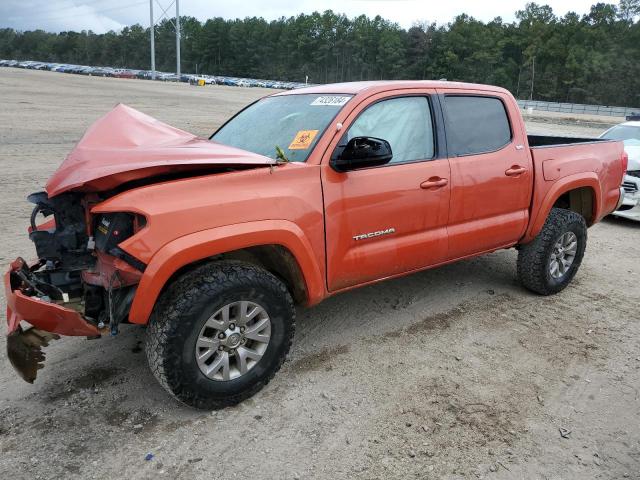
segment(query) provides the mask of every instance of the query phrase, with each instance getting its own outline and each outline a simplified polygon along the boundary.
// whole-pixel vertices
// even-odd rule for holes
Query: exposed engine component
[[[45,192],[33,193],[27,198],[35,205],[31,218],[30,239],[34,242],[40,262],[30,268],[25,267],[13,273],[26,295],[38,297],[45,301],[77,303],[85,317],[100,325],[110,324],[113,335],[118,332],[118,324],[126,319],[135,289],[131,285],[137,283],[142,267],[136,264],[137,270],[127,264],[116,266],[117,258],[133,261],[117,246],[146,224],[144,217],[128,213],[110,213],[96,217],[93,224],[94,239],[89,237],[85,206],[80,195],[64,194],[49,198]],[[36,226],[37,215],[53,216],[53,220]]]
[[[22,268],[14,270],[11,274],[11,277],[15,277],[15,287],[22,286],[22,292],[29,296],[37,296],[46,301],[63,301],[65,298],[65,292],[59,287],[53,284],[48,274],[37,274],[28,267],[22,258],[17,259],[22,263]],[[42,262],[32,267],[35,270],[42,267]]]
[[[128,238],[133,234],[133,215],[126,213],[113,213],[100,215],[95,231],[95,243],[96,249],[110,254],[114,248],[116,248],[119,243]]]
[[[87,232],[84,209],[78,196],[71,194],[62,194],[50,199],[44,191],[29,195],[28,200],[35,205],[31,218],[31,228],[29,237],[34,242],[39,259],[45,262],[49,269],[55,268],[65,272],[85,269],[94,263],[94,259],[87,247],[89,239]],[[38,213],[47,217],[53,215],[54,222],[45,223],[40,228],[35,224]]]
[[[145,271],[146,265],[142,262],[128,254],[117,245],[129,238],[135,233],[146,226],[146,219],[142,215],[123,212],[100,214],[95,221],[95,247],[96,251],[105,253],[123,260],[134,268],[141,272]]]

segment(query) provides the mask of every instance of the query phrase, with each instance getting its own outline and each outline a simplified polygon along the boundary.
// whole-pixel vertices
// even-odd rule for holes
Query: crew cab
[[[202,409],[220,408],[240,402],[260,390],[279,369],[289,350],[294,333],[296,304],[310,306],[346,290],[501,249],[518,248],[517,274],[524,287],[543,296],[562,291],[576,274],[586,249],[587,228],[618,208],[622,198],[620,185],[628,162],[621,141],[528,136],[517,104],[509,91],[493,86],[434,81],[390,81],[334,84],[289,91],[265,97],[239,112],[207,139],[198,138],[121,104],[94,124],[46,184],[46,191],[29,196],[35,205],[28,233],[38,252],[36,261],[14,260],[4,278],[8,309],[8,355],[23,379],[33,382],[45,356],[41,348],[60,335],[95,337],[117,334],[122,323],[146,325],[146,353],[152,371],[164,388],[183,403]]]

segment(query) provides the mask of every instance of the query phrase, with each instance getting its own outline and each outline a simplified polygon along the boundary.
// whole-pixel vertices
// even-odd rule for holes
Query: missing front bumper
[[[7,307],[7,353],[11,364],[21,377],[29,383],[33,383],[36,378],[38,370],[44,367],[45,354],[42,349],[47,346],[53,340],[60,339],[59,335],[82,336],[95,336],[101,333],[97,327],[89,322],[77,311],[37,297],[25,295],[21,290],[22,282],[19,278],[12,280],[12,275],[21,270],[28,268],[22,259],[16,259],[6,273],[4,278]],[[20,325],[24,321],[33,326],[25,329]]]
[[[27,268],[25,262],[19,258],[12,263],[10,269],[6,273],[4,278],[7,312],[8,334],[18,330],[21,322],[25,321],[39,330],[67,336],[95,336],[101,333],[97,326],[86,320],[78,311],[38,297],[25,295],[21,290],[19,279],[12,284],[12,274],[22,269]]]

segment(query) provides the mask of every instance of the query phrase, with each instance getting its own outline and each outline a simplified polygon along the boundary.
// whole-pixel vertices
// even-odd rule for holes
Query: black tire
[[[542,295],[550,295],[560,292],[571,282],[580,266],[584,255],[587,239],[587,228],[585,220],[581,215],[569,210],[557,208],[553,208],[550,213],[542,229],[532,242],[520,246],[517,263],[517,272],[519,281],[529,290]],[[573,232],[577,238],[577,250],[573,263],[566,273],[559,279],[553,278],[549,270],[553,248],[562,235],[568,232]]]
[[[223,261],[205,265],[185,275],[174,282],[160,298],[150,320],[146,336],[146,354],[151,369],[161,385],[178,400],[195,408],[211,410],[234,405],[255,394],[269,382],[280,368],[290,348],[295,328],[295,310],[292,298],[284,284],[271,273],[250,264],[231,261]],[[260,304],[267,312],[271,321],[271,338],[262,358],[254,367],[238,378],[226,381],[213,380],[204,375],[197,364],[195,356],[196,342],[201,329],[210,316],[225,305],[240,300],[248,300]]]

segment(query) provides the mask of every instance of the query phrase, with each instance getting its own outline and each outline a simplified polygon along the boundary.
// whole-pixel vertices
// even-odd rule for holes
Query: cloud
[[[101,33],[111,30],[118,30],[129,24],[129,18],[125,17],[119,22],[112,14],[116,12],[116,8],[128,8],[120,1],[98,3],[90,1],[84,2],[80,0],[54,0],[47,2],[40,0],[3,0],[0,6],[0,27],[10,27],[20,30],[42,29],[47,31],[82,30],[91,30]],[[136,6],[142,7],[139,1]],[[137,20],[131,17],[134,24]]]

